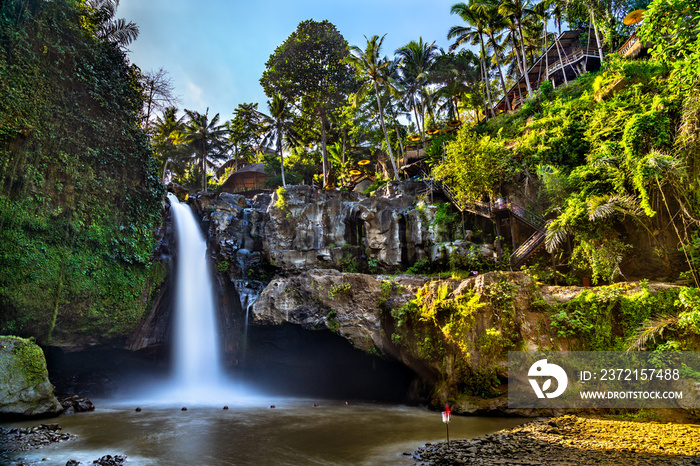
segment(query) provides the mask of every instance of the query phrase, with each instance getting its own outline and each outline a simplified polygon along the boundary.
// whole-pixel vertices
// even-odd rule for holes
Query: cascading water
[[[213,286],[206,254],[207,245],[193,214],[188,206],[180,204],[174,194],[168,194],[175,223],[178,244],[176,280],[177,288],[175,299],[175,322],[173,336],[173,353],[174,381],[176,385],[186,390],[208,386],[216,386],[221,378],[221,373],[217,330],[213,297]]]
[[[189,206],[181,204],[173,194],[168,194],[175,225],[177,241],[177,256],[176,285],[173,334],[173,375],[166,381],[153,384],[144,383],[141,388],[133,391],[133,398],[156,404],[188,403],[198,405],[247,403],[251,400],[250,391],[227,377],[223,370],[221,362],[219,337],[217,329],[212,276],[207,258],[206,241]]]

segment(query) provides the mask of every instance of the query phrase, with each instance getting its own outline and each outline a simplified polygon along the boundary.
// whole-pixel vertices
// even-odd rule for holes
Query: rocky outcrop
[[[274,271],[289,275],[319,268],[336,268],[357,272],[373,272],[406,268],[423,259],[434,261],[446,260],[451,253],[479,254],[483,259],[491,259],[493,255],[492,245],[476,245],[465,239],[453,242],[447,241],[435,224],[436,206],[415,201],[417,188],[420,184],[406,182],[388,184],[373,198],[354,192],[314,189],[310,186],[292,186],[269,195],[258,195],[250,200],[240,195],[225,193],[219,195],[201,194],[192,197],[194,207],[202,217],[204,228],[208,230],[213,258],[232,279],[245,281],[237,286],[243,299],[254,294],[246,289],[261,291],[251,280],[257,280],[256,269],[262,264],[274,267]]]
[[[462,280],[429,280],[425,277],[406,275],[395,277],[341,273],[335,270],[317,269],[292,277],[274,279],[262,293],[252,309],[251,323],[261,325],[295,324],[311,330],[327,329],[347,339],[357,348],[386,355],[400,361],[430,383],[435,384],[434,398],[437,404],[463,390],[463,379],[473,373],[497,366],[505,376],[506,372],[501,353],[521,344],[526,347],[541,347],[539,328],[549,317],[531,308],[533,281],[522,273],[489,273]],[[506,294],[508,310],[492,304],[491,298],[495,293]],[[502,404],[500,399],[490,407],[465,405],[465,411],[500,409]],[[488,330],[494,339],[485,344],[482,337]],[[507,290],[498,290],[499,283],[508,283]]]
[[[54,395],[54,389],[49,381],[45,358],[42,349],[31,341],[22,338],[3,335],[0,339],[0,415],[11,416],[42,416],[59,414],[63,408]]]
[[[332,269],[319,269],[303,273],[295,277],[275,279],[267,286],[252,308],[251,317],[252,324],[265,325],[278,325],[284,323],[293,323],[310,330],[328,329],[339,334],[350,341],[358,348],[368,351],[376,349],[382,352],[389,352],[390,342],[382,330],[382,300],[383,290],[392,285],[385,285],[381,277],[352,273],[342,273]],[[407,301],[426,280],[420,277],[403,276],[390,283],[403,284],[403,299]],[[385,291],[384,303],[389,296],[389,292]],[[394,301],[402,298],[394,296]]]

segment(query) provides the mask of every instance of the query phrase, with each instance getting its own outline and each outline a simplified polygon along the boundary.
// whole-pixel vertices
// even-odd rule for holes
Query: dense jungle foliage
[[[145,132],[140,128],[142,101],[137,69],[129,64],[120,45],[125,38],[104,33],[110,19],[87,3],[74,0],[7,0],[0,3],[0,227],[0,330],[4,333],[37,336],[44,344],[61,338],[53,332],[56,327],[79,333],[110,337],[125,335],[139,320],[163,272],[151,264],[150,255],[154,246],[154,228],[160,221],[161,200],[165,192]]]
[[[697,66],[695,56],[699,47],[697,32],[700,27],[700,13],[688,3],[679,2],[672,14],[665,2],[655,1],[648,7],[646,21],[637,34],[653,46],[647,59],[629,60],[610,54],[605,60],[600,72],[584,74],[572,82],[555,90],[545,82],[539,92],[519,109],[470,128],[463,128],[456,139],[446,147],[446,160],[433,166],[433,174],[450,185],[463,202],[493,199],[511,193],[525,197],[531,208],[542,211],[551,222],[547,228],[546,248],[560,255],[560,259],[569,263],[577,275],[591,277],[593,282],[611,282],[621,278],[655,278],[653,270],[674,270],[667,279],[687,278],[693,286],[698,286],[700,208],[698,179],[699,117]]]

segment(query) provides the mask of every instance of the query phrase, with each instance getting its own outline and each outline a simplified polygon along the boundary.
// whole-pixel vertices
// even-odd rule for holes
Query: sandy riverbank
[[[555,418],[536,420],[521,426],[473,439],[451,441],[449,447],[444,443],[428,445],[415,451],[413,455],[418,464],[431,465],[465,464],[470,465],[563,465],[599,464],[608,466],[655,465],[700,465],[700,425],[669,423],[623,421],[604,419],[595,419],[568,415]]]

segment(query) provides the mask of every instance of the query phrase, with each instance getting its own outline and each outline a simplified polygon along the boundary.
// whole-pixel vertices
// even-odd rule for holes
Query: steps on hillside
[[[495,212],[506,210],[523,223],[533,228],[535,232],[510,255],[510,265],[513,270],[526,262],[529,258],[543,246],[548,222],[543,218],[522,206],[511,201],[495,203],[474,202],[467,204],[460,203],[453,189],[447,184],[434,180],[423,170],[420,177],[427,187],[422,194],[441,191],[454,206],[461,212],[468,212],[494,220],[496,216]]]

